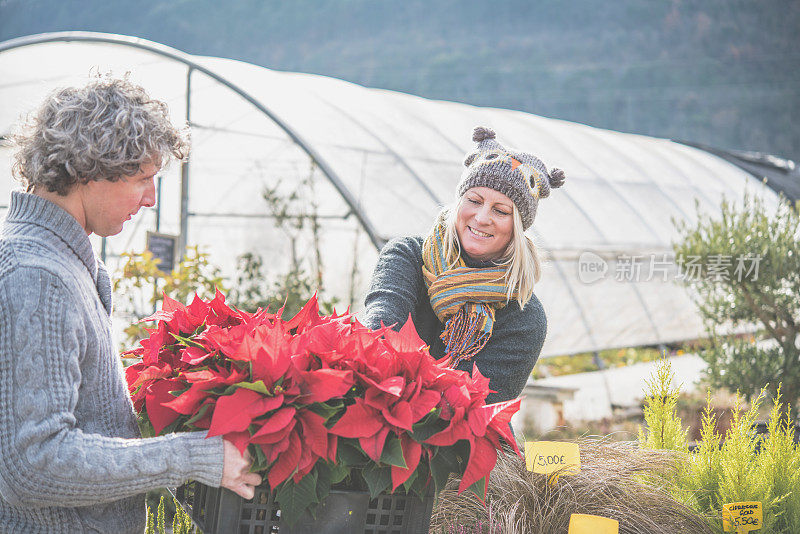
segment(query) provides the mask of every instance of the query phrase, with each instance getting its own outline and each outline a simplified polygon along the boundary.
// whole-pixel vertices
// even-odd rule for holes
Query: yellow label
[[[526,466],[528,470],[541,474],[552,474],[558,472],[562,474],[572,474],[580,471],[580,454],[578,444],[565,442],[543,441],[525,442],[525,450]]]
[[[761,529],[763,522],[763,511],[761,502],[751,501],[722,504],[723,530],[726,532],[747,532]]]
[[[570,518],[568,534],[619,534],[619,522],[616,520],[599,516],[584,514],[579,514],[573,513]]]

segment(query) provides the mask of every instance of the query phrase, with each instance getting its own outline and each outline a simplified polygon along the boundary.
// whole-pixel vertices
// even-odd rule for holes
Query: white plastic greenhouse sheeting
[[[666,140],[615,132],[509,110],[482,108],[364,87],[328,77],[274,71],[238,61],[185,55],[172,51],[204,66],[251,95],[295,132],[341,180],[365,217],[383,240],[402,235],[425,233],[442,204],[451,202],[466,152],[472,148],[471,131],[476,124],[493,127],[502,143],[533,152],[549,166],[565,169],[567,185],[541,202],[531,234],[547,261],[536,291],[548,314],[548,335],[542,355],[566,354],[605,348],[679,341],[703,336],[702,324],[686,290],[675,282],[673,261],[664,281],[661,273],[648,281],[649,259],[671,253],[670,242],[677,237],[671,218],[695,220],[695,200],[705,212],[718,212],[722,196],[739,200],[746,188],[773,203],[777,197],[757,180],[723,160],[702,151]],[[275,268],[286,269],[291,251],[289,233],[275,228],[262,195],[263,187],[278,184],[287,194],[312,172],[311,159],[281,128],[231,89],[195,69],[191,77],[191,118],[193,141],[190,171],[188,242],[203,245],[228,277],[234,278],[236,257],[246,251],[260,252]],[[122,44],[50,41],[0,52],[0,134],[13,131],[14,123],[55,87],[85,82],[90,71],[129,73],[155,96],[168,102],[176,122],[185,122],[187,66],[176,60]],[[343,198],[318,168],[313,169],[313,187],[302,190],[303,207],[316,203],[322,224],[320,238],[326,291],[359,310],[378,253]],[[111,270],[118,268],[120,252],[144,249],[145,231],[154,229],[155,210],[146,210],[106,246]],[[166,169],[161,207],[161,232],[179,233],[180,176],[179,164]],[[589,284],[578,275],[578,258],[587,250],[597,254],[609,265],[605,278]],[[617,280],[625,255],[638,255],[644,263],[640,280]],[[10,148],[0,148],[0,187],[9,192],[15,185],[10,176]],[[295,251],[311,261],[312,235],[307,230],[296,236]]]

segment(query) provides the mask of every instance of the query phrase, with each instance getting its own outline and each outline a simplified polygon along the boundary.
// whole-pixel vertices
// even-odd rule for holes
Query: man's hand
[[[249,472],[252,461],[248,452],[245,451],[244,457],[235,446],[227,440],[223,440],[224,446],[224,456],[223,473],[221,486],[231,490],[246,499],[252,499],[254,496],[254,488],[261,483],[261,476],[257,474]]]

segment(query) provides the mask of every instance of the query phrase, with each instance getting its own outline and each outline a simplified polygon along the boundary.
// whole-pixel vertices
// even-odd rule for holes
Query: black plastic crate
[[[177,489],[177,499],[199,528],[206,534],[417,534],[428,534],[434,498],[431,494],[424,501],[412,495],[385,494],[371,500],[367,491],[332,490],[327,498],[316,506],[316,519],[306,512],[295,524],[290,526],[283,523],[277,503],[273,501],[273,495],[266,486],[257,487],[254,499],[245,500],[227,489],[209,487],[196,482],[191,482]]]

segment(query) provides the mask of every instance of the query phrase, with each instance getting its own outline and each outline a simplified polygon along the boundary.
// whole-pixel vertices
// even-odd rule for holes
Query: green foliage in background
[[[289,268],[282,272],[274,266],[286,263],[280,257],[267,266],[263,257],[253,252],[243,254],[237,258],[237,273],[230,290],[218,267],[211,263],[209,254],[196,246],[188,247],[186,255],[170,274],[159,270],[159,261],[150,252],[122,254],[126,261],[119,276],[115,278],[113,288],[118,309],[129,316],[133,323],[125,329],[126,338],[123,342],[123,348],[128,348],[145,335],[144,327],[138,320],[151,314],[160,307],[164,294],[180,302],[188,303],[196,292],[202,298],[212,298],[217,289],[225,293],[228,303],[244,311],[253,312],[259,308],[276,311],[283,306],[283,317],[293,317],[316,291],[321,311],[330,315],[338,299],[324,297],[323,276],[324,269],[321,250],[321,228],[315,189],[316,162],[309,158],[309,171],[300,181],[288,183],[278,180],[272,187],[265,187],[262,196],[277,228],[285,234],[288,247]],[[300,251],[304,238],[310,239],[310,248]]]
[[[155,517],[150,506],[146,507],[147,519],[145,534],[166,534],[168,521],[164,497],[162,496],[159,502]],[[189,515],[183,510],[178,501],[173,498],[173,503],[175,511],[172,516],[171,529],[171,534],[193,534],[199,531],[195,528]]]
[[[708,374],[712,385],[742,391],[747,398],[757,395],[764,383],[784,383],[783,396],[793,407],[800,396],[800,276],[800,208],[782,199],[775,210],[767,206],[761,198],[746,193],[741,206],[724,199],[719,217],[701,213],[698,208],[698,223],[675,222],[681,239],[673,245],[676,258],[696,258],[700,268],[691,274],[688,263],[684,264],[685,281],[692,290],[712,342],[711,347],[699,354],[709,363]],[[755,325],[757,331],[755,339],[722,336],[721,331],[729,325],[735,328]],[[740,263],[738,258],[750,258]]]
[[[271,283],[265,273],[263,259],[259,255],[252,253],[246,253],[238,258],[238,273],[237,278],[228,296],[228,301],[237,308],[248,311],[253,311],[259,308],[276,311],[283,306],[283,317],[289,318],[294,316],[302,307],[316,290],[315,281],[303,270],[296,268],[291,268],[288,272],[279,274],[273,277]],[[327,298],[317,295],[321,313],[331,314],[337,301],[335,298]]]
[[[324,297],[323,275],[324,269],[321,248],[321,227],[315,190],[316,163],[311,158],[308,172],[301,180],[289,183],[279,180],[273,185],[264,188],[262,196],[277,228],[285,234],[289,249],[288,253],[289,267],[285,272],[277,272],[273,266],[266,265],[263,257],[254,253],[246,253],[238,257],[237,277],[228,298],[229,302],[241,310],[252,311],[258,308],[276,310],[283,307],[283,317],[293,317],[316,291],[321,312],[331,314],[338,299]],[[306,237],[310,240],[310,248],[304,251],[297,250]]]
[[[674,383],[674,374],[671,370],[671,365],[668,360],[663,359],[656,368],[652,377],[646,381],[644,416],[648,430],[640,429],[640,444],[650,448],[682,451],[686,450],[687,440],[687,432],[682,429],[681,422],[677,415],[677,407],[679,396],[679,389]]]
[[[598,367],[592,353],[581,353],[579,354],[549,357],[540,359],[534,369],[532,375],[534,379],[545,378],[551,376],[559,376],[587,372],[597,371]],[[657,360],[661,357],[662,351],[656,348],[648,347],[630,347],[632,348],[611,349],[600,351],[598,356],[606,368],[624,367],[629,365]],[[676,350],[676,355],[684,354],[684,349]]]
[[[761,501],[763,508],[763,526],[759,533],[792,534],[800,532],[800,449],[794,441],[794,424],[789,406],[782,404],[779,390],[776,396],[767,426],[768,432],[765,436],[757,435],[754,427],[760,406],[766,394],[763,388],[752,402],[749,409],[744,409],[741,397],[737,395],[731,427],[723,436],[716,433],[716,417],[710,403],[710,392],[703,418],[701,437],[696,448],[666,479],[675,495],[689,506],[706,515],[711,526],[717,532],[722,533],[721,504],[743,501]],[[657,369],[645,392],[645,428],[640,429],[640,445],[647,448],[687,451],[686,433],[676,412],[679,389],[674,383],[674,374],[668,361],[664,359]]]
[[[213,298],[216,289],[227,293],[227,300],[231,305],[251,313],[259,308],[275,311],[284,306],[283,317],[292,317],[317,290],[316,280],[298,266],[292,267],[289,271],[269,277],[261,257],[250,252],[238,257],[237,277],[229,292],[227,280],[223,279],[218,268],[209,261],[209,254],[195,246],[189,248],[187,254],[174,270],[168,274],[158,270],[158,259],[154,259],[150,252],[122,254],[127,258],[120,276],[116,277],[113,286],[116,307],[131,317],[133,323],[124,330],[126,336],[122,343],[124,349],[129,348],[144,336],[147,324],[135,322],[151,314],[160,307],[164,294],[181,302],[190,302],[195,292],[203,298]],[[332,313],[337,300],[318,295],[320,310],[327,314]]]
[[[115,277],[113,285],[114,299],[117,310],[127,314],[132,318],[132,324],[125,329],[126,338],[122,344],[125,349],[129,348],[145,336],[144,325],[136,321],[150,315],[159,308],[165,294],[181,302],[187,302],[195,292],[202,297],[213,297],[216,289],[226,290],[219,268],[210,263],[208,253],[201,251],[199,246],[188,247],[186,254],[171,273],[164,273],[157,268],[160,260],[154,258],[148,250],[142,253],[123,253],[123,257],[127,260],[120,275]]]

